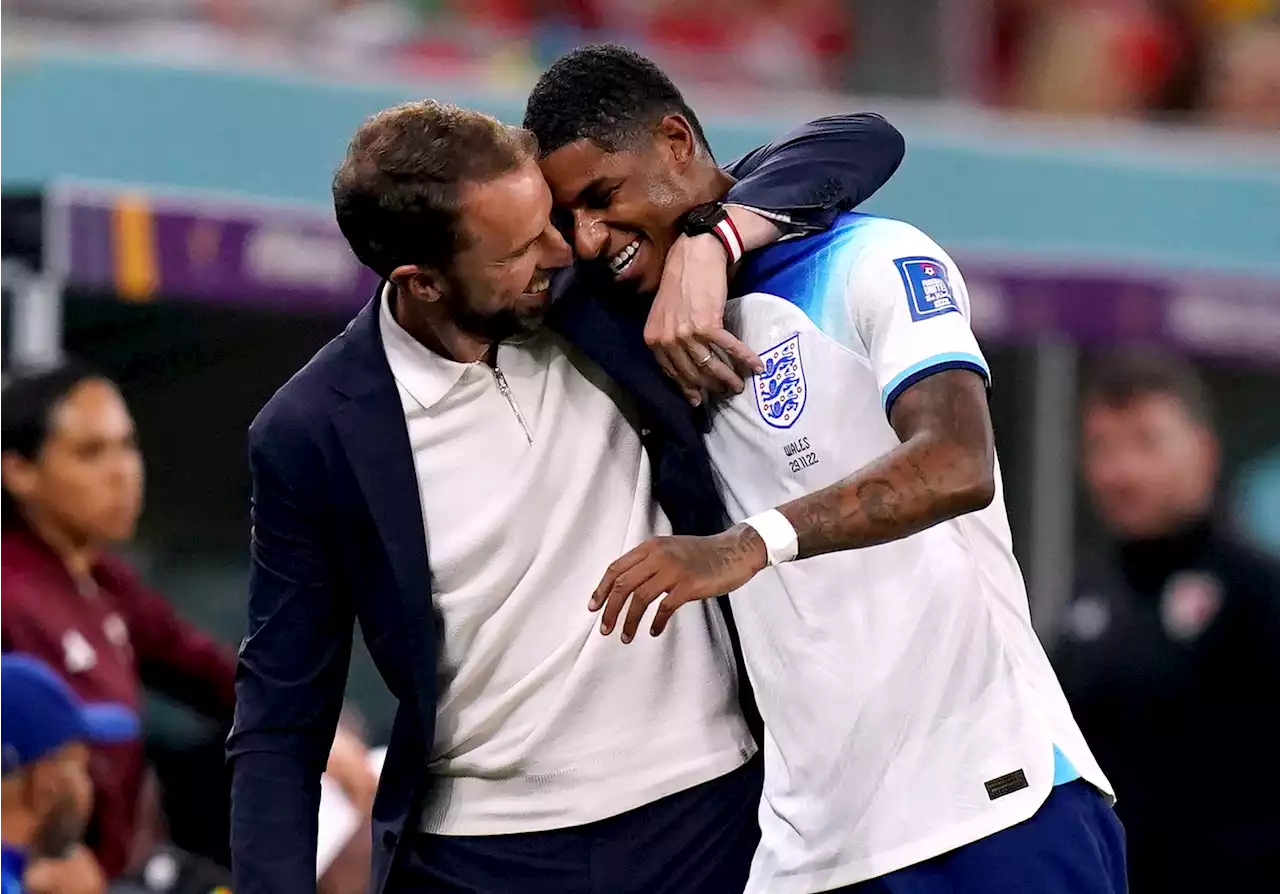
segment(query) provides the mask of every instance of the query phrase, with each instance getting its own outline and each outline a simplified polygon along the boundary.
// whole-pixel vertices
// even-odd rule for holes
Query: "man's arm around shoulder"
[[[841,212],[851,210],[876,192],[897,170],[905,151],[902,135],[882,117],[873,113],[835,115],[807,123],[766,146],[762,146],[725,168],[737,180],[725,197],[726,209],[742,250],[751,251],[774,242],[787,231],[814,231],[828,228]],[[667,257],[664,273],[645,328],[645,338],[665,372],[678,383],[691,403],[700,404],[702,389],[714,394],[742,391],[744,378],[761,369],[759,358],[723,327],[723,313],[728,290],[725,249],[714,234],[678,238]],[[727,356],[727,365],[712,350],[713,345]]]
[[[806,123],[766,146],[760,147],[725,168],[738,180],[724,201],[773,213],[807,229],[826,229],[840,212],[850,210],[873,196],[897,170],[906,152],[903,136],[887,121],[876,113],[854,113],[825,117]]]
[[[241,894],[311,894],[315,891],[319,783],[339,718],[350,659],[354,617],[350,596],[337,585],[330,563],[322,500],[327,492],[325,467],[308,420],[316,417],[288,390],[277,395],[250,428],[249,451],[253,491],[248,633],[241,646],[237,671],[235,720],[226,750],[232,767],[232,852],[236,889]]]

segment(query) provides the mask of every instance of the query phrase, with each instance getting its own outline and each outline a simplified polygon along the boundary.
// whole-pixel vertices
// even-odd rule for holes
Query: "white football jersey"
[[[1055,746],[1086,780],[1111,792],[1072,716],[1058,681],[1032,627],[1024,583],[1014,556],[997,463],[997,493],[991,506],[888,544],[819,556],[766,570],[731,596],[748,671],[765,721],[765,786],[760,811],[762,837],[747,890],[753,894],[810,894],[873,878],[978,840],[1030,817],[1047,798],[1055,773]],[[735,280],[726,325],[767,364],[742,393],[716,406],[707,444],[730,512],[735,522],[838,482],[900,444],[887,418],[894,400],[911,385],[943,369],[967,369],[989,379],[988,367],[969,326],[968,292],[954,262],[937,244],[908,223],[848,213],[827,233],[777,244],[753,257]]]

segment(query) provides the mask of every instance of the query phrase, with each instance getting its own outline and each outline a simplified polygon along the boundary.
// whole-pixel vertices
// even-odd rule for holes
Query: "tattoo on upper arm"
[[[798,531],[801,557],[881,543],[907,536],[939,522],[974,509],[976,501],[985,494],[995,461],[990,422],[986,404],[985,385],[979,375],[967,370],[948,370],[934,374],[907,389],[891,408],[890,423],[901,440],[901,445],[845,480],[781,507]]]
[[[890,424],[904,442],[920,431],[931,431],[949,440],[968,446],[978,446],[990,440],[990,425],[986,405],[985,383],[978,374],[969,370],[953,369],[934,374],[913,385],[899,396],[890,411]]]

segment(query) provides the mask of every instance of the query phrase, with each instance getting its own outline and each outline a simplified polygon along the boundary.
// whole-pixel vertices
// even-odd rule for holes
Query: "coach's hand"
[[[712,394],[740,393],[744,386],[744,379],[764,368],[757,355],[723,327],[723,318],[728,289],[727,253],[715,235],[679,236],[668,254],[661,282],[645,327],[644,337],[665,372],[675,380],[691,403],[698,405],[704,390]]]
[[[590,601],[589,610],[596,611],[604,607],[600,632],[606,635],[612,632],[625,604],[630,600],[622,635],[623,643],[632,641],[649,603],[661,599],[649,631],[655,637],[665,629],[673,612],[681,605],[694,600],[710,598],[736,590],[767,565],[767,558],[764,543],[754,529],[745,525],[738,525],[724,533],[708,537],[674,536],[653,538],[630,551],[610,565]]]

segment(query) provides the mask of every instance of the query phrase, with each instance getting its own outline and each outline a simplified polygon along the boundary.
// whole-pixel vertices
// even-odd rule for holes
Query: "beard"
[[[79,805],[73,793],[65,791],[51,809],[37,830],[33,844],[33,851],[42,857],[57,858],[64,856],[77,844],[82,840],[87,822],[87,818],[81,815]]]
[[[477,311],[471,293],[465,283],[453,275],[445,276],[447,286],[443,294],[443,301],[452,319],[459,329],[473,336],[495,342],[536,334],[542,327],[546,316],[547,304],[533,310],[522,310],[507,308],[488,313]]]

